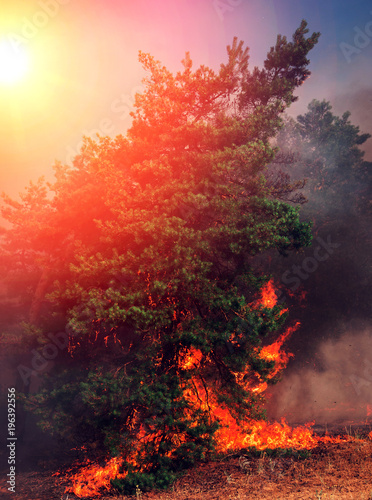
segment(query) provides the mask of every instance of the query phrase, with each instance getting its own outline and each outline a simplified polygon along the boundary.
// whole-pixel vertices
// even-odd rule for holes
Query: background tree
[[[330,102],[313,100],[308,107],[308,111],[295,120],[288,118],[286,124],[276,137],[276,144],[280,150],[268,170],[268,180],[276,189],[285,193],[285,186],[306,179],[306,185],[301,192],[307,200],[302,209],[302,216],[313,221],[313,236],[335,245],[328,258],[318,264],[314,272],[307,272],[302,266],[306,259],[314,259],[314,248],[306,250],[304,255],[291,255],[286,259],[272,255],[269,267],[266,255],[261,269],[273,273],[285,292],[286,296],[306,294],[306,308],[294,304],[293,314],[302,322],[302,336],[292,338],[290,348],[295,354],[295,370],[301,359],[307,363],[310,355],[315,355],[320,340],[331,334],[333,339],[351,327],[351,319],[358,327],[367,325],[370,320],[370,308],[371,296],[369,283],[372,271],[370,260],[372,243],[371,234],[372,162],[365,161],[362,147],[371,136],[367,133],[361,133],[359,127],[352,123],[350,111],[338,116],[334,114]]]
[[[345,210],[345,205],[350,213],[366,215],[371,214],[371,162],[364,161],[364,152],[360,147],[372,136],[367,133],[360,133],[359,127],[352,124],[350,120],[351,113],[347,111],[340,117],[333,114],[330,102],[313,100],[308,106],[308,112],[303,115],[298,116],[296,121],[288,119],[286,125],[279,133],[277,139],[281,152],[280,156],[284,157],[283,165],[287,164],[292,174],[296,179],[302,176],[308,179],[306,191],[309,197],[309,204],[304,208],[313,212],[316,203],[323,213],[329,212],[332,205],[334,213]],[[292,162],[285,162],[285,155],[291,155]]]
[[[6,198],[3,214],[12,224],[3,246],[3,259],[29,279],[29,319],[39,327],[40,343],[47,332],[65,326],[70,338],[69,349],[61,356],[43,391],[28,398],[28,406],[41,416],[42,426],[66,438],[78,438],[125,457],[124,465],[130,472],[123,484],[124,491],[133,491],[134,484],[165,486],[174,476],[174,472],[204,457],[214,446],[214,434],[220,423],[213,410],[213,403],[227,410],[240,425],[262,416],[260,396],[253,390],[259,382],[274,382],[278,367],[260,354],[266,338],[278,334],[286,318],[281,307],[259,306],[255,300],[257,291],[269,278],[256,273],[251,258],[270,248],[285,254],[311,244],[310,224],[299,222],[298,209],[276,198],[273,188],[265,181],[264,172],[275,153],[269,142],[281,126],[281,112],[294,100],[293,91],[309,76],[307,54],[317,42],[319,33],[306,38],[307,26],[304,20],[290,42],[280,35],[261,69],[248,70],[248,51],[237,39],[227,49],[229,61],[216,72],[202,65],[194,72],[188,53],[183,61],[183,70],[174,75],[149,55],[140,53],[140,61],[149,74],[143,94],[136,96],[133,124],[125,137],[88,139],[71,166],[55,165],[56,182],[31,185],[19,203]]]

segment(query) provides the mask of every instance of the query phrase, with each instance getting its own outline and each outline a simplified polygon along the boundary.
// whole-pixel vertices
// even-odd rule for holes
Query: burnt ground
[[[322,443],[306,457],[275,455],[263,452],[254,456],[241,452],[224,456],[220,460],[201,464],[188,471],[166,492],[137,493],[137,500],[227,500],[311,500],[372,500],[372,441],[367,435],[372,429],[371,425],[327,428],[329,435],[336,433],[349,434],[351,439],[342,443]],[[0,498],[18,500],[77,500],[73,494],[64,492],[69,483],[64,474],[71,465],[72,460],[77,458],[76,452],[74,456],[65,452],[57,444],[52,447],[29,450],[29,456],[24,456],[17,469],[15,494],[7,492],[6,476],[7,470],[2,467],[0,482]],[[122,500],[133,497],[118,496],[115,492],[102,492],[101,500]],[[319,434],[324,435],[325,427],[315,429]]]

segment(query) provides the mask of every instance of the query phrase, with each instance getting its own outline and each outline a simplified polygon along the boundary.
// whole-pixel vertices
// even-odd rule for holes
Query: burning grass
[[[309,425],[292,428],[283,421],[271,424],[259,421],[248,437],[246,448],[234,453],[221,454],[220,460],[200,465],[173,484],[172,493],[145,493],[137,489],[137,498],[160,500],[194,499],[199,500],[206,498],[222,498],[222,489],[227,498],[239,498],[266,499],[275,492],[275,499],[283,498],[330,498],[339,499],[338,493],[350,493],[359,486],[358,477],[363,479],[361,484],[370,485],[370,496],[355,496],[359,500],[363,498],[372,500],[372,430],[352,431],[345,427],[345,434],[333,436],[326,434],[322,436],[314,434]],[[103,495],[109,491],[113,491],[109,480],[119,471],[118,459],[112,459],[104,468],[90,465],[78,472],[73,479],[78,482],[73,486],[74,495],[69,498],[92,498]],[[225,477],[226,483],[220,480],[214,485],[218,492],[215,496],[210,496],[211,490],[198,490],[194,475],[212,474],[214,478],[215,471],[220,471],[220,478]],[[319,486],[312,493],[317,496],[292,497],[288,496],[293,486],[297,492],[313,486]],[[240,492],[244,496],[233,496],[228,491],[228,485]],[[268,491],[266,496],[256,495],[261,491]],[[283,497],[277,496],[281,491],[286,492]],[[72,489],[68,486],[67,491],[71,494]],[[335,496],[323,496],[327,493]]]
[[[156,492],[144,493],[138,490],[134,497],[118,496],[114,491],[101,493],[100,500],[184,500],[274,500],[372,500],[372,452],[371,427],[351,432],[350,436],[338,442],[331,442],[332,435],[328,440],[323,439],[310,451],[278,450],[242,450],[238,453],[225,454],[217,460],[197,465],[176,481],[168,492]],[[71,493],[65,493],[64,490],[68,483],[66,476],[62,473],[54,477],[50,471],[37,472],[30,472],[17,475],[17,493],[11,497],[15,500],[77,500],[76,496]],[[3,475],[0,485],[0,498],[6,498],[6,483]]]

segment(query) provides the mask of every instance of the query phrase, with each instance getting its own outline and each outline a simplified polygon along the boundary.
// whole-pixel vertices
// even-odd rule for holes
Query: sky
[[[350,110],[352,123],[360,126],[362,132],[372,132],[372,78],[372,2],[364,0],[355,1],[337,0],[318,1],[298,0],[136,0],[14,0],[7,2],[1,0],[0,38],[18,52],[25,53],[29,60],[27,73],[15,84],[0,84],[0,190],[14,197],[30,182],[44,176],[49,180],[53,179],[52,167],[56,160],[69,164],[79,151],[83,134],[94,137],[96,133],[113,136],[125,133],[131,122],[130,113],[135,93],[141,90],[144,72],[138,60],[138,50],[149,53],[172,71],[178,71],[186,51],[190,52],[195,68],[202,64],[216,69],[227,59],[226,48],[237,35],[250,49],[250,67],[262,65],[267,53],[279,33],[290,38],[303,19],[307,20],[310,33],[318,30],[321,34],[319,42],[309,55],[312,75],[297,92],[299,99],[289,110],[292,117],[305,112],[308,104],[313,98],[330,100],[336,115]],[[372,158],[371,139],[366,146],[368,160]],[[7,71],[0,57],[0,74]]]

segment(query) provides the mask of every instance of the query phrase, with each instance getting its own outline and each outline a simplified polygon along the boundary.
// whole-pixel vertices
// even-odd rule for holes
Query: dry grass
[[[342,444],[324,444],[313,450],[310,457],[303,459],[288,457],[271,457],[264,453],[254,458],[241,455],[227,457],[221,461],[202,464],[189,471],[173,485],[169,492],[153,492],[145,494],[137,490],[137,497],[113,496],[103,496],[100,500],[156,500],[304,500],[372,500],[372,441],[367,439],[356,439]],[[50,472],[19,474],[17,481],[17,494],[12,496],[12,500],[77,500],[73,495],[63,493],[66,482],[51,476]],[[0,481],[0,498],[9,498],[1,495],[4,490],[6,479]]]
[[[313,451],[310,457],[303,459],[269,457],[264,453],[258,458],[235,457],[227,460],[202,465],[190,471],[173,486],[173,491],[165,493],[152,493],[139,495],[140,500],[255,500],[321,500],[372,500],[372,441],[358,440],[350,443],[323,445]],[[115,498],[123,500],[124,496]]]

